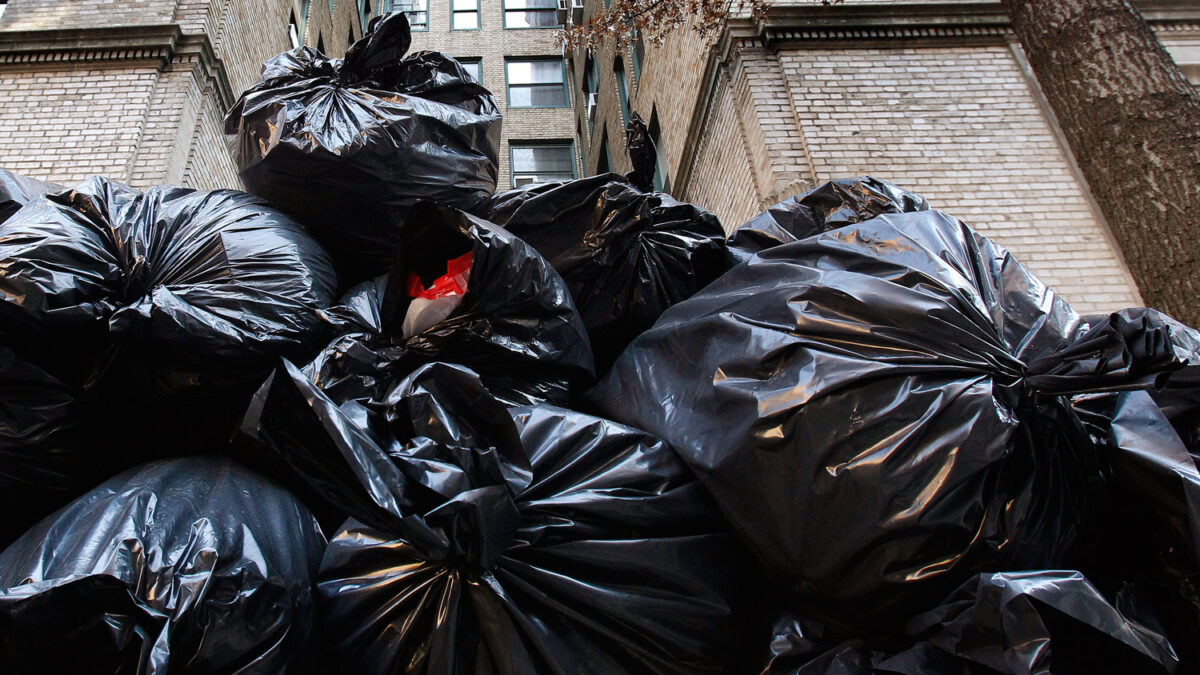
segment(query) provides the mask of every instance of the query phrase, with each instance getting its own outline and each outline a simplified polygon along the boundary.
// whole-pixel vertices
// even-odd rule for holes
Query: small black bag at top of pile
[[[0,663],[5,673],[237,673],[322,672],[318,618],[313,586],[325,541],[312,515],[288,492],[224,459],[197,457],[155,462],[112,478],[29,531],[0,555]]]
[[[1142,312],[1080,332],[1078,315],[1003,249],[940,212],[928,210],[884,215],[762,250],[692,298],[670,309],[626,350],[593,395],[602,414],[665,438],[693,467],[781,590],[789,591],[800,609],[851,634],[894,628],[895,622],[930,607],[976,572],[1058,568],[1071,553],[1103,483],[1102,459],[1071,408],[1070,394],[1150,386],[1181,365],[1187,354],[1164,336],[1172,330],[1154,313]]]
[[[251,396],[281,356],[308,359],[327,338],[318,311],[333,303],[336,279],[326,254],[296,223],[249,194],[227,191],[207,192],[161,187],[142,193],[98,176],[72,188],[32,201],[0,226],[0,362],[0,389],[11,393],[0,417],[0,504],[9,515],[5,523],[6,541],[73,495],[117,471],[163,451],[204,451],[228,438]]]
[[[481,212],[486,218],[519,236],[546,257],[568,284],[589,333],[599,372],[605,370],[630,341],[650,326],[666,308],[692,295],[724,272],[724,232],[716,215],[693,205],[680,203],[640,181],[653,174],[654,152],[646,139],[645,126],[635,114],[630,121],[631,157],[638,166],[628,177],[609,173],[573,181],[536,184],[496,194]]]
[[[509,407],[493,396],[476,374],[460,366],[437,363],[421,367],[372,406],[336,405],[289,363],[263,388],[246,424],[323,493],[353,516],[333,538],[323,560],[318,587],[326,630],[345,672],[460,673],[674,673],[727,672],[743,645],[743,619],[735,608],[741,580],[738,550],[706,492],[668,446],[647,434],[611,422],[551,406]]]
[[[389,274],[351,289],[338,305],[322,313],[339,336],[323,350],[306,369],[320,388],[337,401],[378,399],[385,390],[421,364],[438,361],[466,365],[480,374],[495,393],[514,404],[548,401],[566,404],[571,391],[590,384],[594,376],[591,353],[585,328],[562,278],[527,244],[500,228],[451,207],[426,202],[415,206],[397,237],[401,244]]]
[[[407,17],[400,11],[374,20],[365,36],[349,48],[344,59],[330,59],[306,46],[282,54],[264,64],[261,82],[245,92],[226,117],[226,129],[236,161],[249,191],[271,200],[309,228],[334,257],[343,283],[354,283],[386,272],[393,256],[399,229],[411,205],[423,198],[470,210],[479,207],[495,191],[501,117],[491,92],[474,82],[458,62],[437,52],[420,52],[404,57],[411,42]]]
[[[803,617],[785,614],[777,621],[764,673],[775,675],[927,675],[949,673],[964,675],[1090,675],[1094,673],[1128,673],[1168,675],[1180,671],[1178,657],[1157,626],[1144,624],[1133,596],[1122,596],[1116,607],[1076,570],[1051,570],[1027,572],[980,574],[960,586],[936,608],[908,620],[902,635],[866,640],[855,640],[828,647],[819,646],[820,628],[807,625]]]
[[[50,192],[56,192],[64,190],[63,186],[38,180],[15,174],[0,168],[0,223],[6,220],[28,202]]]

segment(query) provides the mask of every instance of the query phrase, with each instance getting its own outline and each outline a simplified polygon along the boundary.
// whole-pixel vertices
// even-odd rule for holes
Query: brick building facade
[[[968,2],[944,0],[848,0],[836,6],[790,0],[772,3],[763,21],[734,16],[714,46],[705,45],[692,31],[677,31],[660,47],[636,45],[620,55],[611,48],[570,55],[584,165],[589,174],[605,168],[628,171],[623,132],[626,107],[639,113],[659,135],[660,179],[676,197],[714,209],[729,230],[774,203],[833,178],[867,174],[908,187],[1002,243],[1082,312],[1102,312],[1141,303],[1137,290],[1061,134],[998,1]],[[1200,7],[1194,2],[1146,0],[1138,4],[1193,81],[1200,76]],[[603,7],[603,0],[588,0],[583,11],[589,16]]]
[[[42,0],[8,0],[0,26],[0,166],[38,178],[70,183],[99,172],[140,188],[162,182],[202,188],[239,187],[241,183],[222,135],[222,117],[239,92],[257,81],[262,62],[292,45],[289,22],[296,21],[297,36],[313,46],[320,42],[336,54],[345,49],[348,39],[362,35],[357,0]]]

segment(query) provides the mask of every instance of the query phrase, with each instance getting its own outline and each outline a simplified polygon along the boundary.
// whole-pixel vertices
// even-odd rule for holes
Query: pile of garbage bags
[[[772,207],[727,236],[714,214],[652,190],[653,145],[638,118],[629,127],[633,171],[495,192],[499,116],[492,97],[447,56],[426,52],[408,56],[408,21],[398,12],[381,19],[339,60],[304,47],[275,57],[227,116],[228,137],[250,192],[131,188],[98,176],[70,188],[0,174],[0,504],[0,670],[7,672],[808,673],[1190,673],[1200,667],[1200,333],[1148,308],[1084,318],[1000,246],[911,192],[871,177],[834,181]]]

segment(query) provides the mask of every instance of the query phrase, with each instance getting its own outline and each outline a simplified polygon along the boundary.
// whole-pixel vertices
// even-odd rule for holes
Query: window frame
[[[482,57],[454,57],[459,63],[465,65],[469,63],[473,63],[479,65],[479,77],[475,79],[478,84],[483,85],[483,80]]]
[[[408,0],[402,4],[417,3],[423,3],[424,7],[420,9],[409,10],[405,9],[399,9],[397,6],[401,4],[400,0],[380,0],[380,9],[379,16],[394,12],[403,12],[409,20],[410,32],[428,32],[430,21],[429,0]],[[418,27],[418,24],[413,24],[412,15],[419,13],[425,13],[425,22]]]
[[[506,109],[558,109],[571,107],[570,87],[568,83],[568,74],[565,61],[559,57],[514,57],[505,59],[505,73]],[[512,85],[509,69],[509,65],[513,63],[527,63],[529,62],[554,62],[559,64],[561,75],[560,83],[564,94],[564,103],[560,105],[547,106],[531,105],[512,105]],[[517,84],[518,87],[525,86],[531,87],[536,86],[550,86],[550,83],[531,83],[527,84]]]
[[[574,139],[544,141],[536,140],[510,140],[508,145],[509,149],[509,160],[510,188],[517,188],[531,183],[518,185],[517,180],[518,174],[515,163],[514,154],[515,149],[540,148],[567,148],[570,154],[571,178],[556,178],[552,180],[578,180],[578,173],[577,160]],[[531,175],[530,172],[521,172],[526,175]],[[531,174],[535,177],[539,174]]]
[[[453,31],[478,31],[482,29],[482,21],[481,0],[475,0],[475,8],[472,10],[456,10],[454,7],[455,0],[450,0],[449,4],[450,14],[450,29]],[[476,26],[473,28],[456,28],[454,20],[456,14],[473,12],[476,16]]]
[[[501,8],[503,24],[503,29],[520,30],[534,30],[557,29],[563,28],[562,24],[557,22],[557,7],[551,8],[539,8],[531,10],[527,8],[517,8],[509,9],[508,4],[509,0],[501,0]],[[542,26],[510,26],[508,20],[509,12],[529,12],[527,11],[544,12],[552,13],[555,17],[556,23],[552,25]]]

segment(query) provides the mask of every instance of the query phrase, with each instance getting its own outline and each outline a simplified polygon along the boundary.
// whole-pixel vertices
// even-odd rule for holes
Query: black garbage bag
[[[593,377],[592,357],[586,331],[562,279],[535,250],[503,229],[450,207],[426,202],[415,206],[398,236],[401,245],[389,274],[351,289],[338,306],[322,313],[340,337],[327,346],[306,369],[313,380],[336,401],[378,399],[395,383],[421,364],[438,361],[465,365],[478,372],[493,391],[515,405],[547,400],[565,405],[571,390],[590,384]],[[457,260],[466,266],[465,292],[449,298],[458,302],[443,317],[436,306],[426,306],[433,315],[433,323],[418,314],[412,284],[432,285]]]
[[[468,209],[478,208],[496,189],[501,117],[492,94],[472,79],[458,62],[440,53],[423,51],[404,57],[411,43],[406,15],[398,12],[374,20],[365,36],[349,48],[344,59],[331,59],[306,46],[278,55],[264,65],[261,82],[245,92],[226,116],[225,129],[236,161],[249,191],[271,200],[310,229],[334,256],[343,283],[354,283],[387,272],[407,210],[420,198]]]
[[[651,326],[666,308],[694,294],[724,272],[724,232],[718,219],[710,212],[635,184],[631,178],[609,173],[572,181],[535,184],[496,194],[485,208],[484,217],[517,235],[546,257],[567,283],[588,330],[598,369],[603,372],[632,339]],[[631,133],[636,133],[636,120],[631,121]]]
[[[28,202],[49,192],[63,191],[63,186],[30,178],[12,173],[0,167],[0,223],[6,220]]]
[[[96,438],[96,431],[103,422],[99,408],[88,404],[82,391],[21,357],[12,350],[0,345],[0,445],[0,508],[5,514],[0,523],[0,549],[4,548],[40,520],[111,475],[110,456],[102,440]]]
[[[326,254],[297,224],[251,195],[229,191],[204,192],[160,186],[143,193],[97,176],[70,189],[32,201],[0,226],[0,343],[70,387],[86,391],[94,403],[105,407],[106,426],[129,447],[140,437],[158,450],[216,443],[233,430],[250,397],[281,356],[309,358],[328,337],[316,330],[324,325],[317,313],[335,300],[336,279]],[[117,458],[110,458],[109,472],[123,467]]]
[[[152,463],[116,476],[38,525],[0,555],[0,662],[5,673],[238,673],[323,672],[318,619],[312,585],[326,543],[311,515],[290,493],[224,459],[196,457]]]
[[[592,395],[603,415],[665,438],[694,468],[781,590],[793,592],[800,607],[851,632],[892,628],[897,618],[920,612],[976,572],[1057,568],[1069,553],[1103,477],[1095,448],[1069,405],[1069,394],[1145,386],[1182,362],[1134,347],[1153,324],[1128,333],[1102,326],[1076,337],[1078,315],[1001,248],[939,211],[886,215],[765,250],[727,273],[694,297],[668,310],[654,327],[633,342]]]
[[[725,672],[743,644],[742,621],[735,613],[738,551],[705,491],[674,453],[658,439],[612,422],[546,405],[510,409],[492,396],[478,376],[462,366],[429,363],[396,385],[379,406],[335,405],[302,372],[288,364],[263,389],[247,420],[289,464],[302,468],[313,485],[353,516],[333,538],[322,564],[319,590],[326,628],[344,672],[513,673]]]
[[[740,227],[730,236],[728,243],[728,267],[744,262],[759,252],[775,246],[796,241],[823,232],[853,224],[889,213],[902,213],[929,210],[929,205],[924,198],[884,181],[867,176],[858,178],[834,180],[823,184],[804,194],[793,197],[769,208]]]
[[[952,593],[941,606],[909,620],[902,635],[880,639],[848,641],[815,655],[802,621],[786,615],[777,623],[770,658],[763,673],[799,675],[928,675],[932,673],[955,673],[965,675],[1088,675],[1099,673],[1171,674],[1180,666],[1175,651],[1151,617],[1142,615],[1131,599],[1113,605],[1079,572],[1066,569],[977,575]]]

